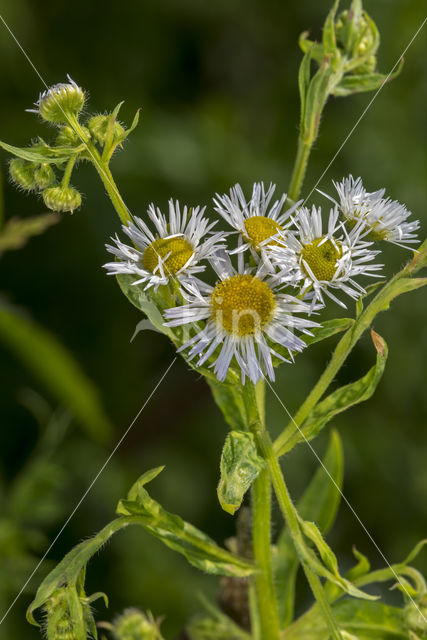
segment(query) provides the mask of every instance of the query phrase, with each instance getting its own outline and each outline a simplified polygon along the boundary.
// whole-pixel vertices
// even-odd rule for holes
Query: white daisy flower
[[[254,184],[251,199],[247,202],[241,187],[237,183],[230,191],[230,195],[225,194],[221,196],[219,194],[214,198],[215,210],[239,233],[238,248],[230,253],[241,253],[249,249],[256,260],[260,256],[256,253],[261,251],[263,259],[265,247],[274,243],[274,236],[279,232],[283,232],[288,225],[289,218],[300,202],[284,211],[283,210],[288,194],[284,194],[270,205],[275,189],[275,185],[271,184],[267,190],[262,182]]]
[[[142,219],[135,217],[132,222],[122,227],[125,234],[131,239],[133,247],[124,243],[116,236],[113,240],[116,246],[106,245],[108,251],[117,257],[115,261],[104,265],[109,274],[134,274],[138,277],[133,284],[146,283],[146,289],[152,287],[156,290],[161,285],[166,285],[171,278],[176,278],[181,284],[198,273],[202,272],[205,268],[201,261],[212,258],[218,250],[224,246],[223,241],[226,235],[224,232],[215,233],[211,231],[217,221],[211,223],[204,215],[205,207],[185,208],[181,211],[178,201],[171,200],[169,202],[169,219],[151,203],[148,209],[148,215],[156,230],[152,231]]]
[[[302,287],[299,295],[311,298],[313,307],[316,303],[323,303],[323,293],[342,306],[346,307],[330,290],[341,290],[356,300],[365,290],[354,278],[361,275],[375,277],[383,265],[377,264],[369,264],[380,252],[368,248],[374,243],[361,240],[365,232],[363,222],[359,222],[348,232],[343,223],[338,222],[339,213],[337,207],[330,210],[326,232],[323,231],[321,209],[313,206],[311,211],[305,207],[299,209],[294,219],[296,232],[287,235],[283,242],[279,242],[269,250],[273,264],[279,268],[278,277],[291,284],[297,284]]]
[[[309,334],[309,329],[319,325],[307,319],[296,317],[294,313],[308,313],[310,306],[288,294],[279,293],[276,279],[263,266],[254,273],[241,269],[235,270],[226,255],[210,260],[220,280],[212,287],[196,280],[185,286],[188,304],[165,310],[166,326],[174,327],[191,323],[205,322],[204,327],[182,346],[179,351],[189,349],[188,359],[198,358],[197,365],[201,366],[219,349],[212,368],[220,382],[226,378],[229,367],[235,363],[240,369],[243,384],[246,376],[255,384],[260,378],[267,376],[274,381],[273,356],[288,361],[274,349],[279,345],[288,350],[291,358],[293,353],[302,351],[306,343],[293,333],[294,328]]]
[[[336,203],[343,214],[351,225],[363,220],[369,232],[369,239],[376,241],[384,240],[409,249],[410,245],[418,242],[416,231],[420,225],[419,221],[405,222],[412,215],[405,206],[396,201],[384,197],[385,189],[372,192],[367,192],[363,186],[361,178],[354,179],[352,175],[339,182],[333,182],[338,194],[339,202]],[[332,201],[337,202],[328,196]]]

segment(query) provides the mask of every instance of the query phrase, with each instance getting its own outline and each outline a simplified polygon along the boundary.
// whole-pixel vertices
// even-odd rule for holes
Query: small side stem
[[[292,538],[296,544],[297,551],[298,553],[298,543],[301,539],[301,533],[296,510],[293,504],[288,490],[277,458],[275,454],[271,440],[267,431],[260,429],[254,432],[259,447],[267,464],[277,499],[281,510]],[[331,635],[332,640],[342,640],[341,634],[328,602],[321,582],[317,575],[314,574],[308,566],[305,560],[301,557],[301,562],[308,581],[314,596],[322,612],[323,616]]]
[[[290,200],[297,201],[301,192],[302,187],[305,175],[312,146],[312,142],[305,141],[299,138],[298,143],[297,152],[292,175],[288,191],[288,196]]]
[[[63,177],[61,181],[61,186],[64,187],[68,187],[71,176],[74,166],[76,160],[76,156],[72,156],[69,160],[66,167]]]
[[[110,198],[113,205],[120,218],[121,222],[126,225],[132,221],[130,213],[121,196],[108,165],[108,163],[103,161],[97,149],[87,138],[87,133],[82,129],[80,124],[77,119],[70,116],[69,121],[72,127],[84,142],[90,156],[90,158],[98,173]]]

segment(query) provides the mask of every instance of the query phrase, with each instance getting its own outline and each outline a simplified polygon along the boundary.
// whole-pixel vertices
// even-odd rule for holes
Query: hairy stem
[[[274,585],[271,552],[271,484],[268,470],[264,469],[255,480],[252,489],[252,529],[254,558],[259,571],[255,576],[257,611],[256,619],[252,623],[257,622],[259,626],[260,639],[265,640],[279,640],[280,636],[279,616],[276,595]],[[264,421],[264,397],[263,380],[255,388],[249,383],[245,385],[244,394],[247,413],[248,428],[251,429],[254,420],[258,420],[262,430],[265,430]]]
[[[132,220],[130,213],[122,198],[109,168],[108,163],[103,161],[96,147],[87,139],[87,135],[76,118],[69,116],[69,120],[72,127],[84,143],[89,154],[90,158],[98,173],[110,198],[113,205],[122,223],[126,225]]]
[[[254,432],[260,450],[267,464],[271,479],[278,502],[290,534],[295,544],[297,552],[300,555],[301,563],[310,586],[321,611],[326,624],[330,632],[332,640],[342,640],[341,633],[334,617],[327,599],[321,582],[317,575],[313,573],[305,560],[301,556],[299,552],[299,547],[303,544],[301,531],[298,520],[298,514],[293,504],[269,435],[265,429],[259,429]]]
[[[301,139],[301,136],[298,142],[297,152],[291,179],[288,192],[289,199],[295,202],[298,200],[302,187],[306,171],[311,150],[312,144]]]

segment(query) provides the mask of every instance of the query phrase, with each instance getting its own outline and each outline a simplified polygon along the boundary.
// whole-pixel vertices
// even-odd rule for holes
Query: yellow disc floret
[[[284,228],[273,219],[263,216],[251,216],[245,220],[245,228],[247,237],[252,246],[257,247],[263,242],[276,234]],[[277,243],[273,240],[266,244],[275,244]]]
[[[168,238],[160,238],[155,240],[145,249],[142,259],[142,264],[145,269],[153,273],[157,270],[160,261],[163,264],[164,272],[166,276],[175,274],[182,269],[187,262],[192,256],[194,252],[191,244],[186,238],[179,236]]]
[[[252,275],[236,275],[218,283],[214,288],[211,298],[211,310],[213,319],[228,333],[240,337],[253,335],[271,321],[276,307],[276,303],[274,295],[267,283]]]
[[[331,281],[337,270],[337,260],[342,257],[343,253],[341,243],[337,241],[333,242],[329,239],[324,242],[324,238],[317,238],[312,243],[305,245],[301,253],[302,263],[303,269],[305,261],[314,275],[319,281]]]

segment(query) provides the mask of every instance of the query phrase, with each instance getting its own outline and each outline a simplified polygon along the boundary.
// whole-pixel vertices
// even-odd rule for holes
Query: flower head
[[[67,123],[70,116],[77,116],[83,108],[85,101],[85,92],[68,76],[68,83],[59,83],[49,88],[40,94],[39,99],[36,103],[36,109],[27,110],[39,114],[45,120],[57,124]]]
[[[352,175],[342,181],[333,183],[337,191],[339,201],[336,203],[344,216],[352,225],[362,221],[369,232],[369,238],[376,241],[382,240],[390,242],[409,249],[408,245],[419,242],[415,232],[419,227],[419,221],[406,222],[411,214],[405,206],[396,201],[384,197],[385,189],[372,192],[367,192],[363,186],[361,178],[354,179]]]
[[[274,238],[278,232],[283,232],[291,214],[295,209],[297,205],[283,211],[288,194],[284,194],[270,205],[275,189],[275,185],[271,184],[267,190],[262,182],[260,183],[254,183],[251,200],[247,201],[239,184],[230,189],[230,194],[217,195],[214,201],[216,210],[239,234],[238,248],[231,253],[240,253],[249,249],[257,259],[257,252],[264,253],[264,249],[275,242]]]
[[[213,287],[196,280],[185,287],[187,304],[165,310],[166,325],[173,327],[188,324],[203,322],[204,326],[190,339],[179,350],[189,350],[188,359],[198,358],[197,366],[202,366],[212,355],[215,359],[212,365],[217,378],[222,382],[226,377],[230,366],[235,363],[240,369],[243,383],[247,375],[254,384],[265,375],[274,380],[273,356],[287,361],[276,349],[286,349],[292,359],[292,353],[302,351],[306,343],[292,332],[294,328],[309,334],[309,328],[319,325],[307,319],[296,317],[293,313],[308,313],[310,306],[292,296],[281,293],[274,276],[263,267],[254,272],[240,268],[236,272],[227,255],[223,254],[210,261],[220,279]]]
[[[178,201],[169,200],[169,218],[151,204],[148,210],[148,215],[156,230],[152,232],[147,224],[136,216],[131,224],[122,226],[124,232],[131,240],[134,246],[130,246],[122,242],[117,236],[113,239],[115,246],[107,245],[108,251],[116,256],[116,261],[104,265],[110,274],[134,274],[138,277],[133,284],[145,283],[148,288],[167,284],[171,278],[177,278],[181,283],[206,269],[201,262],[214,256],[215,252],[223,246],[224,233],[211,233],[216,222],[211,223],[204,215],[205,208],[183,208],[182,212]]]
[[[296,230],[288,235],[283,242],[279,240],[276,246],[270,248],[270,255],[273,264],[279,268],[279,277],[287,282],[301,287],[301,295],[308,294],[312,301],[312,305],[323,302],[324,293],[341,305],[346,307],[330,290],[341,290],[356,300],[365,290],[354,278],[361,275],[374,276],[383,265],[369,264],[379,252],[370,250],[371,243],[362,240],[364,227],[360,222],[349,231],[338,220],[339,211],[336,207],[330,210],[326,233],[323,229],[321,209],[313,206],[311,211],[305,207],[299,209],[294,219]]]

